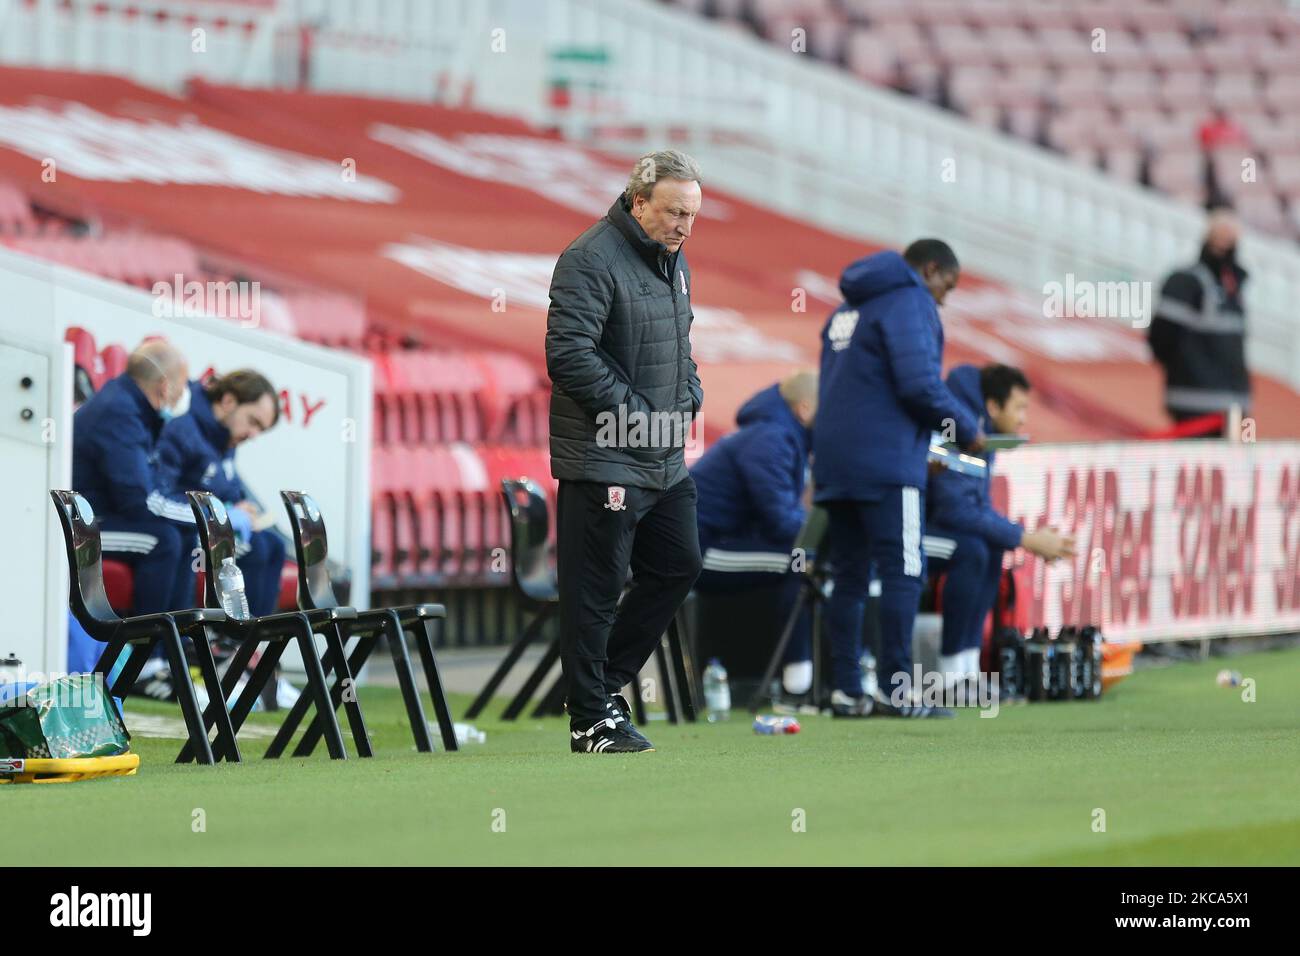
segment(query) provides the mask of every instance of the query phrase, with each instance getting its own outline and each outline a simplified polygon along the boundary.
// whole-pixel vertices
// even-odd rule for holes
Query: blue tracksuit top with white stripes
[[[993,548],[1012,549],[1018,547],[1024,530],[1022,525],[1011,521],[994,510],[990,496],[990,487],[996,452],[989,450],[983,454],[987,462],[985,474],[979,477],[944,470],[931,477],[927,495],[927,523],[932,534],[956,533],[967,534],[986,540]],[[981,386],[979,369],[972,365],[959,365],[952,369],[947,378],[948,388],[971,412],[980,416],[987,433],[995,430],[992,421],[988,418]]]
[[[108,382],[73,415],[72,487],[85,497],[97,514],[131,519],[157,517],[193,524],[194,518],[187,500],[170,489],[160,468],[158,441],[164,420],[151,405],[137,384],[125,373]]]
[[[979,422],[951,393],[942,379],[943,332],[934,298],[919,276],[897,252],[885,251],[856,260],[845,269],[839,283],[845,302],[833,312],[823,329],[817,425],[814,432],[813,464],[816,500],[879,500],[890,486],[926,487],[927,453],[932,431],[942,431],[951,420],[959,444],[973,441]]]
[[[235,449],[230,447],[230,431],[216,419],[202,384],[196,381],[191,383],[191,402],[189,412],[167,423],[162,430],[159,445],[162,468],[167,484],[178,491],[195,490],[208,491],[228,505],[248,499],[248,494],[235,469]]]

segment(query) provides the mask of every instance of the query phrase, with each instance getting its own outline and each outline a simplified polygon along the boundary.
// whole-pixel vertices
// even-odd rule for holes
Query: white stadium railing
[[[299,85],[322,90],[471,104],[559,127],[575,138],[619,152],[672,142],[689,149],[705,164],[707,178],[757,202],[851,235],[893,245],[926,233],[948,238],[971,268],[1040,295],[1048,282],[1137,280],[1158,282],[1163,272],[1194,257],[1203,220],[1200,210],[1117,180],[1021,141],[981,128],[914,98],[863,84],[837,68],[647,0],[180,0],[0,0],[0,63],[113,71],[162,88],[177,90],[191,74],[243,85]],[[1300,386],[1300,326],[1291,313],[1300,296],[1300,252],[1295,245],[1251,232],[1241,246],[1253,279],[1247,288],[1252,366]],[[191,52],[194,24],[208,24],[206,53]],[[567,80],[565,99],[548,95]],[[157,8],[169,13],[166,23],[149,15]],[[216,29],[217,19],[248,26]]]

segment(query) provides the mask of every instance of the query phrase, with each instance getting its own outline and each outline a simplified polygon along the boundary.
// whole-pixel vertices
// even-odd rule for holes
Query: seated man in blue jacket
[[[925,549],[931,570],[948,572],[942,591],[943,624],[940,666],[947,684],[978,676],[984,622],[995,601],[1001,576],[1004,551],[1021,547],[1049,561],[1074,555],[1074,540],[1046,527],[1033,532],[997,513],[991,505],[989,487],[996,452],[988,450],[986,475],[979,477],[941,470],[931,477],[927,497],[927,526]],[[1021,370],[1003,365],[990,365],[980,369],[968,364],[952,368],[946,380],[950,392],[981,420],[988,433],[1021,434],[1027,419],[1030,383]]]
[[[165,422],[183,413],[189,399],[186,359],[177,349],[159,338],[142,344],[128,359],[125,373],[108,382],[73,415],[72,487],[86,498],[98,518],[103,554],[133,567],[134,587],[133,605],[123,613],[144,614],[189,608],[195,606],[195,578],[192,551],[197,545],[193,516],[185,497],[173,491],[160,468],[158,442]]]
[[[695,587],[702,592],[723,593],[771,588],[781,589],[781,623],[785,621],[798,596],[800,577],[790,571],[792,549],[806,513],[802,502],[817,401],[817,373],[811,370],[798,372],[752,396],[736,413],[739,429],[712,446],[690,471],[697,487],[699,538],[704,567]],[[807,614],[801,616],[787,649],[783,682],[786,692],[797,696],[808,692],[812,680],[810,621]]]
[[[825,613],[834,673],[832,712],[835,716],[947,717],[951,710],[914,705],[911,694],[912,634],[924,578],[923,538],[928,449],[934,431],[973,451],[982,448],[983,437],[978,418],[952,395],[941,378],[943,333],[937,308],[959,280],[959,262],[949,246],[937,238],[913,242],[902,255],[888,250],[851,262],[840,279],[844,303],[831,314],[823,330],[818,421],[814,436],[813,464],[816,500],[828,509],[828,554],[834,585]],[[874,701],[864,694],[860,664],[864,612],[873,563],[880,581],[878,685]]]
[[[279,416],[278,392],[262,374],[245,368],[203,382],[190,383],[191,402],[189,414],[169,422],[162,432],[160,451],[163,467],[178,493],[190,490],[208,491],[225,504],[236,534],[236,561],[243,575],[250,612],[256,617],[276,612],[286,548],[282,537],[272,529],[254,530],[253,523],[263,524],[262,511],[251,499],[235,468],[235,448],[275,426]]]

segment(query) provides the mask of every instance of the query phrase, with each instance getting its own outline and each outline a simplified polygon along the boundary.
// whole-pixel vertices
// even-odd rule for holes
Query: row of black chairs
[[[63,529],[69,566],[71,612],[91,637],[108,644],[95,668],[107,681],[126,648],[131,650],[108,690],[124,700],[152,652],[160,643],[169,664],[189,738],[176,762],[241,761],[237,732],[271,678],[287,644],[297,641],[306,671],[308,688],[290,710],[264,756],[281,757],[311,707],[316,712],[292,755],[309,756],[323,736],[331,759],[348,757],[335,711],[343,704],[359,756],[374,755],[354,677],[367,662],[380,636],[386,636],[417,749],[428,753],[434,748],[406,645],[406,632],[412,633],[434,706],[444,749],[457,750],[453,721],[434,656],[433,622],[446,616],[440,604],[420,604],[364,611],[338,605],[327,567],[328,546],[323,518],[315,501],[305,492],[281,491],[293,532],[298,569],[298,611],[254,617],[237,608],[233,616],[222,609],[223,585],[217,572],[224,560],[235,556],[235,537],[223,503],[206,492],[188,492],[205,560],[205,607],[122,618],[111,608],[103,584],[100,538],[89,502],[75,491],[50,491]],[[216,634],[236,639],[238,646],[223,676],[218,673],[210,642]],[[192,640],[196,662],[210,703],[201,713],[182,639]],[[266,645],[238,697],[230,701],[254,654]],[[313,634],[322,633],[327,650],[318,658]],[[358,640],[349,654],[345,644],[354,637]]]

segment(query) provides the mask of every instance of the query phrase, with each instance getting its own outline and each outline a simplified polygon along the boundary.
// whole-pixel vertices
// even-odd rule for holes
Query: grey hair
[[[623,196],[630,206],[639,195],[649,200],[655,184],[662,179],[672,179],[702,183],[700,168],[696,160],[679,150],[667,149],[649,153],[641,157],[635,164]]]

